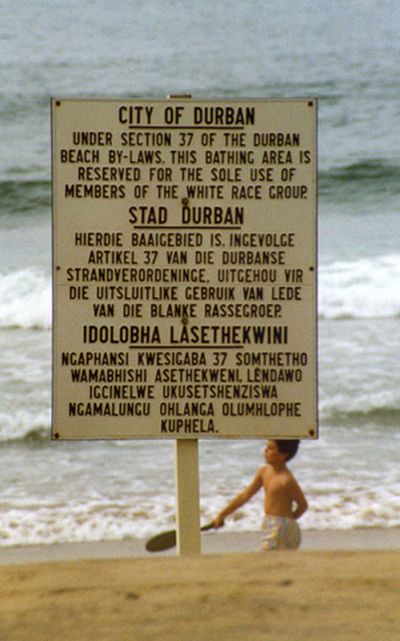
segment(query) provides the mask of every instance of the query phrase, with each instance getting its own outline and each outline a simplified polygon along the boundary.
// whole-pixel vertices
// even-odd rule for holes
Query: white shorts
[[[262,539],[261,551],[272,550],[298,549],[301,542],[301,532],[296,520],[288,517],[273,516],[267,515],[264,519],[262,528],[264,532]]]

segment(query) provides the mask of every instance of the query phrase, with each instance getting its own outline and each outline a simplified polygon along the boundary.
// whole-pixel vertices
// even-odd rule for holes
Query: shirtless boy
[[[247,502],[263,487],[265,492],[264,505],[265,516],[263,526],[264,533],[262,546],[262,550],[295,549],[300,546],[301,534],[297,521],[307,509],[308,505],[304,495],[295,478],[286,465],[287,461],[294,457],[299,445],[299,440],[269,440],[264,451],[267,465],[260,468],[250,485],[235,497],[217,516],[213,522],[215,528],[223,527],[225,518]]]

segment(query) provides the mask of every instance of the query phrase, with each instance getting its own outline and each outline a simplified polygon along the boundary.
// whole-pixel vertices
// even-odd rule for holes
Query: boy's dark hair
[[[277,445],[280,452],[286,454],[286,461],[291,460],[296,454],[298,450],[300,442],[299,439],[294,439],[288,440],[280,439],[275,441]]]

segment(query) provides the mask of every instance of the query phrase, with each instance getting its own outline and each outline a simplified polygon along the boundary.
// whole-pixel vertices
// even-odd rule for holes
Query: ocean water
[[[303,443],[291,466],[309,499],[310,509],[301,521],[305,529],[376,527],[400,527],[400,387],[399,383],[400,255],[400,87],[398,80],[400,5],[394,0],[337,0],[284,0],[144,1],[95,0],[89,3],[68,0],[4,1],[0,4],[0,348],[0,545],[145,537],[174,523],[174,443],[153,441],[55,443],[50,441],[51,371],[51,229],[50,96],[74,96],[163,98],[170,93],[191,93],[195,98],[318,97],[319,107],[319,394],[320,439]],[[262,441],[209,441],[200,443],[201,499],[202,518],[206,521],[251,479],[262,460]],[[234,515],[225,526],[232,530],[248,530],[260,527],[262,504],[260,495]]]

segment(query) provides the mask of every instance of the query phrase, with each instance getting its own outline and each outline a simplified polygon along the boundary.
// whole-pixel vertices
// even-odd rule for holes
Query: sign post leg
[[[175,467],[176,489],[176,510],[177,532],[177,555],[193,555],[201,553],[200,518],[199,470],[198,439],[177,439],[175,442]]]

